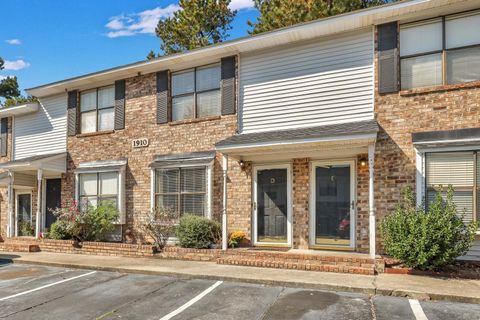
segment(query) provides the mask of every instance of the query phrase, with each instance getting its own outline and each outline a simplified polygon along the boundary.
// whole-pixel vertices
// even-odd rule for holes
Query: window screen
[[[182,215],[188,214],[199,215],[205,215],[206,209],[207,186],[206,175],[206,167],[198,167],[194,168],[183,168],[161,169],[156,170],[155,196],[156,208],[164,208],[179,213]]]

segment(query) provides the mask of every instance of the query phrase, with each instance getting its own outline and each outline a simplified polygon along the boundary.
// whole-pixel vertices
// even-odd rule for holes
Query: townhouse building
[[[135,226],[147,211],[165,206],[181,214],[196,214],[222,221],[224,245],[229,232],[244,231],[252,247],[352,251],[368,253],[373,257],[382,250],[379,223],[397,204],[405,187],[414,188],[419,203],[428,204],[440,187],[452,184],[455,189],[454,198],[466,223],[480,219],[480,159],[476,156],[480,146],[480,7],[475,0],[410,0],[336,16],[186,52],[137,63],[32,88],[26,91],[39,98],[40,103],[1,110],[2,124],[2,153],[4,137],[9,142],[0,167],[5,170],[2,182],[10,192],[2,190],[1,207],[2,236],[18,236],[18,221],[28,210],[22,188],[30,191],[30,216],[37,228],[37,235],[51,223],[47,208],[56,201],[74,199],[81,205],[112,201],[121,212],[115,240],[142,239]],[[30,124],[21,131],[22,120],[49,123],[50,127]],[[53,115],[58,108],[58,119]]]

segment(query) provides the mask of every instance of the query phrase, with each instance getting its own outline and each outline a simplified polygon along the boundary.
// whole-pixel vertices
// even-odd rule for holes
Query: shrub
[[[221,228],[219,223],[204,217],[191,215],[187,215],[179,219],[179,224],[176,229],[176,234],[179,240],[180,246],[188,248],[195,248],[199,249],[204,248],[209,248],[213,244],[218,242],[220,238]]]
[[[246,239],[246,236],[244,232],[240,231],[235,231],[230,234],[228,243],[230,247],[234,248],[239,246],[242,241]]]
[[[63,240],[72,239],[73,237],[72,232],[75,227],[73,223],[69,221],[65,220],[58,220],[51,224],[48,234],[48,238],[54,239],[57,240]]]
[[[30,221],[21,220],[18,224],[21,237],[22,236],[34,236],[35,232],[35,228],[32,225]]]
[[[451,263],[458,257],[463,255],[468,251],[474,240],[475,232],[477,227],[475,223],[465,225],[457,215],[456,207],[453,201],[453,189],[450,185],[444,199],[439,191],[435,199],[428,207],[426,212],[422,206],[416,206],[411,188],[405,190],[404,202],[399,204],[394,213],[386,217],[380,225],[386,253],[401,261],[409,267],[424,270],[434,270]]]
[[[149,237],[153,240],[153,244],[157,250],[162,250],[165,246],[169,237],[175,234],[175,230],[176,224],[178,220],[178,215],[171,210],[165,209],[158,209],[158,210],[149,212],[143,216],[137,224],[136,229],[140,230],[143,234]]]
[[[115,228],[115,224],[118,220],[119,216],[118,210],[111,204],[106,202],[96,207],[89,206],[86,212],[82,216],[81,224],[82,228],[82,235],[83,240],[92,241],[102,241],[106,240],[107,235],[113,232]]]

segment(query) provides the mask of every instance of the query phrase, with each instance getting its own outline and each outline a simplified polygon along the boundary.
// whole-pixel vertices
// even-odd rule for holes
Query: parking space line
[[[415,299],[409,299],[409,303],[414,314],[416,319],[419,320],[428,320],[421,306],[419,301]]]
[[[96,271],[92,271],[92,272],[87,273],[76,276],[59,281],[49,284],[33,289],[22,292],[9,296],[1,298],[0,297],[0,301],[4,301],[13,298],[24,295],[41,290],[49,287],[63,283],[77,279],[83,277],[96,273]]]
[[[166,315],[159,320],[169,320],[173,318],[175,316],[179,314],[197,302],[214,290],[217,287],[223,283],[223,281],[218,281],[211,286],[195,297],[190,300],[186,303],[177,309]]]

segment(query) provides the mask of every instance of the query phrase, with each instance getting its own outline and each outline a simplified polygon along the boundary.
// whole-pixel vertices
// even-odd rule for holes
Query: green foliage
[[[248,25],[253,28],[249,33],[256,34],[281,28],[304,22],[306,22],[321,18],[366,8],[391,2],[391,0],[305,0],[301,1],[295,0],[254,0],[255,8],[261,13],[255,22],[247,21]]]
[[[180,0],[179,5],[181,9],[175,12],[172,17],[160,20],[156,28],[156,34],[162,41],[160,47],[164,55],[186,51],[216,43],[221,42],[228,37],[228,32],[231,28],[231,24],[236,12],[229,9],[230,0]]]
[[[25,103],[34,102],[38,101],[38,99],[30,96],[26,97],[20,96],[16,96],[18,97],[7,98],[4,103],[3,106],[6,107],[13,106],[19,104]]]
[[[11,77],[12,76],[8,76],[0,80],[0,97],[7,99],[7,100],[13,98],[20,96],[20,92],[17,79],[15,76]],[[4,69],[4,61],[0,56],[0,71]],[[2,105],[0,102],[0,106]]]
[[[240,231],[235,231],[231,233],[229,237],[228,242],[229,247],[234,248],[239,246],[246,238],[246,236],[244,232]]]
[[[114,206],[107,202],[103,203],[97,207],[90,206],[82,212],[75,201],[71,201],[71,202],[53,210],[53,214],[57,217],[57,223],[61,224],[57,227],[60,229],[62,228],[66,230],[65,232],[59,232],[60,236],[64,235],[68,239],[73,239],[79,241],[103,241],[115,228],[115,223],[118,219],[119,215],[118,211]],[[51,230],[48,236],[53,237],[51,233]]]
[[[18,223],[19,233],[20,231],[20,236],[34,236],[34,234],[35,230],[30,221],[20,220]]]
[[[137,223],[136,228],[143,234],[151,238],[155,247],[159,250],[162,250],[165,246],[169,237],[175,234],[175,230],[176,224],[178,220],[178,214],[171,210],[162,208],[155,211],[148,212],[147,214],[143,215],[139,222]]]
[[[90,206],[87,211],[83,216],[82,227],[83,230],[82,235],[83,239],[89,241],[105,241],[107,236],[114,231],[115,227],[115,222],[118,220],[119,216],[118,210],[114,206],[107,202],[106,202],[96,207]]]
[[[412,190],[406,189],[403,203],[399,204],[393,214],[386,216],[381,225],[381,231],[386,253],[401,261],[409,267],[424,270],[435,270],[441,267],[452,263],[456,258],[465,254],[473,243],[477,225],[473,223],[465,225],[457,215],[457,210],[453,200],[453,188],[449,186],[447,195],[444,199],[439,191],[436,196],[435,200],[429,204],[427,212],[420,206],[416,206]]]
[[[72,239],[75,227],[74,223],[70,221],[64,220],[58,220],[51,224],[48,234],[48,238],[59,240],[61,240]]]
[[[199,249],[204,248],[209,248],[213,244],[218,242],[220,238],[221,228],[219,223],[204,217],[192,215],[186,215],[180,219],[179,224],[176,230],[176,234],[179,240],[180,246],[188,248],[195,248]]]
[[[157,56],[153,50],[150,50],[150,51],[147,56],[146,59],[148,60],[152,60],[156,58]]]

